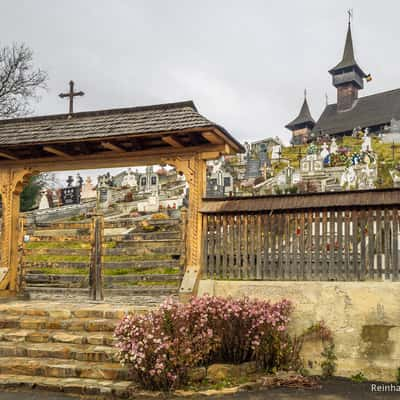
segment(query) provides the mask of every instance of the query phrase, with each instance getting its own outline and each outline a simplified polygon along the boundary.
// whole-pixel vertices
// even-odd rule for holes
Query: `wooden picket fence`
[[[398,197],[386,194],[386,204],[379,204],[379,197],[368,204],[351,203],[346,197],[320,196],[321,207],[317,207],[318,201],[314,197],[310,208],[303,207],[308,202],[299,196],[294,196],[283,206],[270,198],[240,199],[220,201],[210,200],[203,211],[203,277],[215,279],[298,280],[341,281],[386,280],[399,280],[400,227],[399,214],[400,205],[393,204],[399,202],[400,192],[395,192]],[[264,205],[254,207],[254,203],[262,201]],[[293,210],[288,207],[292,198]],[[347,205],[340,204],[340,199]]]

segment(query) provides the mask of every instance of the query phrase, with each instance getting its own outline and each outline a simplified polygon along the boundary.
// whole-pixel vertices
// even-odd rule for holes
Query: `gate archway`
[[[200,275],[202,218],[200,212],[202,198],[205,190],[206,172],[205,161],[225,155],[244,151],[243,147],[222,127],[209,121],[198,112],[193,102],[187,102],[128,108],[5,120],[0,121],[0,189],[3,207],[3,218],[1,252],[0,297],[14,296],[19,290],[18,279],[18,242],[19,206],[20,194],[26,181],[33,174],[47,171],[152,165],[157,163],[171,165],[184,174],[189,185],[189,228],[187,236],[187,263],[180,291],[181,295],[194,293]]]

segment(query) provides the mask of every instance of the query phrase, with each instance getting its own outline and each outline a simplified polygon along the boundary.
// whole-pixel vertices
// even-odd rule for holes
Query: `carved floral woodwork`
[[[20,168],[8,169],[0,170],[0,191],[2,202],[2,230],[1,253],[1,265],[3,269],[7,271],[0,283],[0,289],[7,289],[13,292],[17,292],[19,288],[18,263],[19,253],[18,246],[20,226],[19,219],[20,195],[29,178],[33,173],[32,169]]]

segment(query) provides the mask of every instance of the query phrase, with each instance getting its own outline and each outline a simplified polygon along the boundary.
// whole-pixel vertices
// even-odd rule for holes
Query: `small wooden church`
[[[292,144],[299,144],[315,140],[320,136],[339,136],[351,135],[355,128],[368,128],[370,133],[378,134],[383,132],[384,127],[390,125],[391,119],[400,120],[400,89],[382,92],[359,98],[358,91],[363,89],[364,81],[372,80],[370,74],[366,74],[356,61],[354,54],[351,25],[349,20],[344,50],[342,60],[328,72],[332,75],[332,84],[337,90],[337,102],[333,104],[327,104],[325,108],[317,121],[312,118],[306,96],[299,114],[296,118],[284,127],[292,131]]]

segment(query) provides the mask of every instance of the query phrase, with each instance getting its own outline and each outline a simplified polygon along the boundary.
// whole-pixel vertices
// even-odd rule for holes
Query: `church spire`
[[[294,130],[303,125],[315,125],[315,122],[311,115],[309,107],[307,100],[306,95],[305,95],[304,99],[300,112],[296,118],[285,126],[287,128],[293,131]]]
[[[292,131],[292,144],[300,144],[308,140],[308,136],[311,131],[315,125],[315,122],[311,115],[306,95],[306,90],[304,93],[304,100],[301,108],[299,113],[297,117],[285,126],[288,129]]]
[[[361,69],[355,60],[353,44],[351,28],[351,23],[349,20],[345,44],[342,60],[334,67],[329,71],[333,76],[336,72],[340,72],[344,69],[353,67],[358,69],[362,76],[365,77],[366,75]]]
[[[351,22],[349,18],[348,26],[342,60],[333,68],[328,71],[332,76],[332,83],[337,89],[337,111],[345,111],[351,109],[358,97],[358,90],[363,89],[364,81],[363,83],[364,78],[368,78],[355,59],[354,52],[351,28]]]

